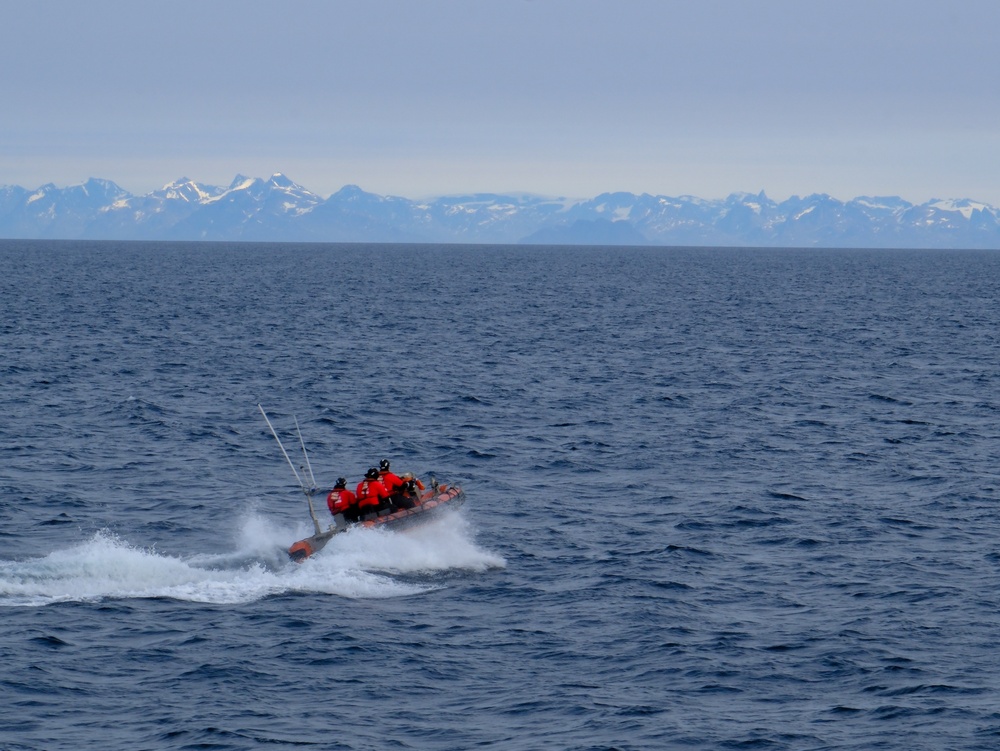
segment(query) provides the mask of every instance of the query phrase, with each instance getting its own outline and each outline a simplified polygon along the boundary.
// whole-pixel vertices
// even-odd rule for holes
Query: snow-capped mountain
[[[64,188],[59,188],[50,183],[31,191],[18,188],[0,190],[0,235],[7,237],[29,237],[50,238],[81,237],[101,209],[129,195],[126,191],[110,181],[91,178],[85,183]]]
[[[48,184],[32,191],[18,186],[0,187],[0,237],[11,238],[351,242],[526,243],[715,246],[1000,248],[1000,209],[969,199],[934,199],[918,206],[897,197],[858,197],[844,202],[822,193],[775,202],[764,194],[735,193],[721,200],[617,192],[579,201],[530,195],[473,194],[419,201],[370,193],[350,184],[325,199],[278,173],[265,180],[238,175],[228,187],[204,185],[184,177],[148,194],[136,197],[108,180],[90,179],[84,184],[61,188]]]
[[[183,177],[154,192],[141,196],[126,196],[103,208],[84,236],[95,238],[129,239],[232,240],[276,239],[296,219],[324,200],[277,172],[268,181],[238,175],[227,188],[204,185]]]

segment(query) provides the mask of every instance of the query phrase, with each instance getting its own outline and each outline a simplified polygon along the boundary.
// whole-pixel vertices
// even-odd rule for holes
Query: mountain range
[[[775,202],[763,194],[735,193],[721,200],[614,192],[586,200],[542,197],[528,194],[470,194],[418,200],[372,194],[350,184],[325,199],[278,173],[266,180],[238,175],[228,187],[206,185],[183,178],[145,195],[133,195],[111,181],[93,178],[82,184],[61,188],[49,183],[31,191],[19,186],[0,186],[0,237],[12,239],[186,240],[223,241],[587,244],[622,245],[920,248],[1000,248],[1000,209],[969,199],[933,200],[917,205],[896,197],[860,197],[844,202],[822,193]]]

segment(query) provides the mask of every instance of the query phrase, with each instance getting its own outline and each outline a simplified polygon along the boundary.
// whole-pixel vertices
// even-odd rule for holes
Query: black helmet
[[[382,459],[379,464],[380,469],[384,471],[388,471],[390,467],[390,463],[388,459]]]
[[[378,479],[379,475],[378,468],[372,467],[367,470],[365,477],[368,479]]]
[[[346,489],[346,478],[341,477],[337,479],[334,489]]]

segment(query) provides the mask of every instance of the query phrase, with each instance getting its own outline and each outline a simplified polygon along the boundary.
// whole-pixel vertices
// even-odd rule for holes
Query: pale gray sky
[[[377,193],[417,197],[473,191],[523,191],[580,198],[611,190],[717,198],[736,191],[765,191],[776,199],[822,191],[844,200],[859,195],[900,195],[911,201],[969,197],[1000,205],[1000,2],[921,0],[506,0],[500,3],[471,0],[225,0],[154,3],[114,0],[5,1],[0,14],[0,185],[75,184],[92,176],[112,179],[133,192],[146,192],[182,176],[213,184],[228,184],[237,173],[265,177],[278,170],[323,196],[350,182]]]

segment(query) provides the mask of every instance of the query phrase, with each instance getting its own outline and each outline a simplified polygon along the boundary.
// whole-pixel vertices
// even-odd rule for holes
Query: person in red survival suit
[[[400,502],[402,498],[404,486],[404,481],[398,476],[390,471],[390,463],[388,459],[382,459],[379,464],[379,480],[385,486],[388,496],[389,508],[394,509],[400,507]]]
[[[337,479],[337,481],[334,487],[327,496],[327,505],[332,515],[343,514],[344,518],[347,522],[355,522],[359,521],[360,511],[357,505],[357,499],[354,493],[346,489],[346,479],[342,477]]]
[[[383,507],[388,496],[385,486],[379,480],[379,472],[377,468],[372,467],[365,473],[365,478],[357,487],[357,503],[362,518],[376,514]]]

